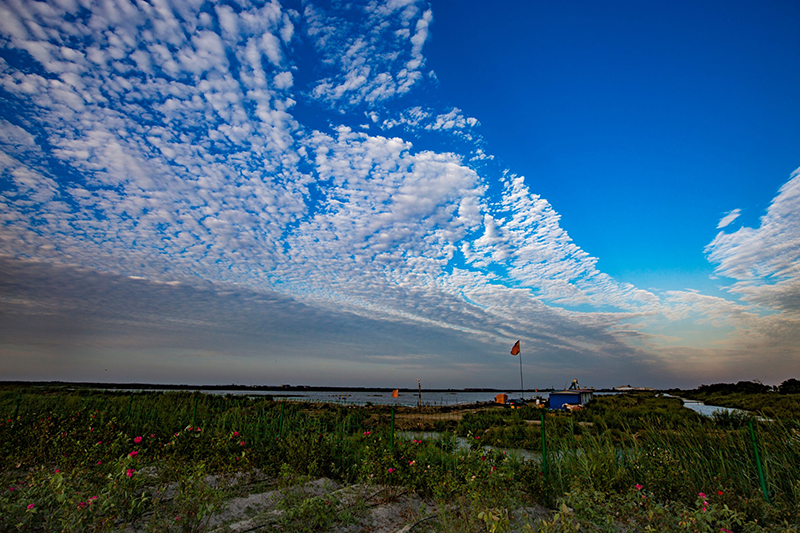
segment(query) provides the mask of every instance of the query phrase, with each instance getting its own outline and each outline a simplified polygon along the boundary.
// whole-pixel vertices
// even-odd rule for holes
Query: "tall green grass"
[[[441,476],[446,473],[445,487],[460,487],[484,444],[541,451],[540,411],[534,409],[508,410],[489,407],[460,417],[456,410],[448,410],[435,422],[452,430],[421,445],[396,436],[391,447],[391,408],[276,401],[269,397],[228,396],[181,392],[129,392],[16,389],[0,391],[0,475],[14,475],[24,469],[52,465],[78,467],[96,463],[95,440],[109,444],[102,459],[128,454],[133,437],[155,435],[143,453],[156,462],[207,464],[211,469],[257,468],[276,475],[284,464],[303,474],[324,475],[350,481],[361,479],[369,472],[385,482],[405,483],[418,491],[442,490]],[[603,397],[578,414],[548,413],[545,420],[548,472],[543,476],[541,458],[516,465],[506,481],[510,490],[550,503],[577,485],[597,491],[621,493],[638,484],[661,500],[692,504],[700,493],[722,493],[726,503],[755,520],[800,519],[800,429],[794,420],[761,421],[733,414],[704,419],[672,400],[646,395]],[[437,474],[387,475],[388,468],[409,463],[409,457],[425,461]],[[753,422],[770,504],[761,495],[755,455],[747,424]],[[456,442],[457,435],[470,443],[467,451]],[[410,417],[415,410],[399,411]]]

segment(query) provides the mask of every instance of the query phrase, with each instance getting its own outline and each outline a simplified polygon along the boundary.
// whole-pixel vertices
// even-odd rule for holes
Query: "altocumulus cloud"
[[[161,372],[135,374],[143,378],[180,380],[190,368],[224,369],[235,359],[243,375],[317,380],[373,379],[390,369],[406,380],[433,368],[445,386],[503,380],[508,340],[521,338],[536,349],[542,379],[562,381],[566,359],[570,376],[609,380],[654,376],[667,364],[657,337],[643,329],[647,321],[694,313],[751,331],[752,315],[791,326],[796,298],[796,239],[787,248],[758,237],[796,227],[796,177],[782,190],[759,229],[718,236],[708,249],[721,274],[738,280],[730,289],[743,297],[746,309],[719,309],[723,303],[676,294],[659,296],[613,280],[560,228],[559,215],[516,174],[493,167],[477,131],[479,121],[454,108],[432,109],[419,104],[414,90],[435,87],[435,76],[426,69],[424,51],[434,14],[426,2],[313,3],[296,9],[277,3],[22,2],[0,4],[3,53],[0,68],[4,119],[0,125],[0,251],[4,256],[2,313],[19,326],[13,340],[3,345],[16,375],[23,376],[24,357],[52,358],[68,369],[84,345],[97,361],[134,354],[153,358]],[[264,361],[276,361],[273,374],[252,374]],[[215,379],[211,370],[192,374],[196,381]],[[775,309],[771,319],[752,306]]]

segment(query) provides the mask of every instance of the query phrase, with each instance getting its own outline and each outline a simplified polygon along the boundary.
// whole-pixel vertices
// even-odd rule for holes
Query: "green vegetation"
[[[393,436],[391,407],[361,407],[272,401],[269,397],[226,396],[176,392],[148,393],[16,388],[0,390],[0,518],[1,531],[113,531],[129,525],[147,531],[228,531],[220,513],[231,498],[272,488],[280,493],[279,515],[253,515],[254,522],[283,531],[329,531],[355,523],[365,512],[364,498],[310,494],[303,487],[322,477],[344,485],[373,486],[387,501],[404,492],[420,495],[437,511],[414,531],[507,531],[512,527],[534,531],[608,531],[627,530],[692,531],[797,531],[800,524],[800,427],[788,418],[768,422],[737,415],[706,418],[680,406],[680,401],[651,393],[599,396],[585,409],[571,413],[547,412],[531,408],[511,410],[489,405],[439,409],[395,409]],[[555,509],[546,519],[527,518],[520,510],[539,503]],[[752,424],[769,503],[763,494],[750,429]],[[489,446],[530,450],[534,455],[528,460]],[[545,431],[546,461],[542,458],[542,419]]]
[[[755,382],[747,382],[741,381],[735,384],[723,384],[704,385],[695,390],[680,393],[685,397],[701,401],[707,404],[711,405],[741,409],[752,412],[764,417],[774,419],[800,419],[800,383],[795,379],[790,379],[785,381],[778,387],[774,389],[768,386]]]

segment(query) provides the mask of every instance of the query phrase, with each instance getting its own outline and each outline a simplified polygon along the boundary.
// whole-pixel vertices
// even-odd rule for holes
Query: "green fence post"
[[[197,410],[197,406],[199,398],[199,396],[195,396],[192,419],[191,423],[191,427],[195,427],[196,414]]]
[[[16,420],[18,414],[21,401],[22,394],[21,391],[18,395],[13,415],[12,414],[12,419]]]
[[[391,424],[390,445],[390,452],[393,453],[394,441],[394,427],[395,415],[394,408],[392,408],[391,413]]]
[[[762,467],[757,445],[755,434],[753,426],[752,421],[748,421],[751,439],[753,445],[755,456],[755,460],[758,474],[763,494],[767,503],[770,503],[769,498]]]
[[[545,431],[545,416],[543,411],[540,415],[541,432],[542,454],[542,472],[545,477],[545,481],[547,482],[548,473],[547,468],[546,438]]]
[[[129,401],[129,405],[127,410],[127,414],[126,417],[130,417],[132,406],[133,396],[133,392],[131,392]]]
[[[282,434],[283,419],[284,415],[285,402],[281,402],[281,410],[279,419],[279,423],[278,434],[277,438],[280,439]]]

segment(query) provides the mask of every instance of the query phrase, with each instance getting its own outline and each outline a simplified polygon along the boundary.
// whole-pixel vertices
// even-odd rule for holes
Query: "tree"
[[[780,394],[800,394],[800,381],[794,378],[791,378],[783,382],[782,382],[778,389]]]

